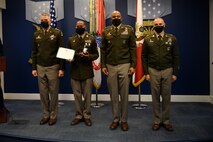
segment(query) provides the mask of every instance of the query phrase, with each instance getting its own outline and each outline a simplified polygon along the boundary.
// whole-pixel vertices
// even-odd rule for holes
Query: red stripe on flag
[[[136,49],[137,58],[136,62],[136,66],[134,78],[132,81],[133,86],[137,87],[145,78],[142,64],[142,57],[141,59],[142,51],[142,45],[140,42],[138,46]]]
[[[98,0],[98,26],[97,31],[98,29],[98,34],[100,34],[101,35],[105,26],[105,20],[106,14],[104,0]]]

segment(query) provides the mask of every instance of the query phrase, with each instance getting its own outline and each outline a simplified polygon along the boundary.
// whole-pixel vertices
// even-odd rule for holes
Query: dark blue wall
[[[164,18],[167,25],[166,31],[175,35],[179,41],[181,57],[181,66],[178,80],[173,85],[173,94],[187,94],[185,95],[209,94],[209,27],[209,1],[197,0],[172,0],[172,14],[165,16]],[[5,53],[7,57],[7,70],[4,77],[5,83],[5,92],[14,93],[37,93],[38,91],[37,79],[31,76],[31,66],[27,61],[31,55],[32,37],[33,33],[35,30],[31,22],[25,20],[25,0],[20,0],[16,1],[12,0],[7,0],[7,9],[3,11],[3,40],[5,49]],[[64,39],[66,44],[68,36],[74,34],[75,23],[78,19],[74,18],[74,0],[64,0],[65,12],[64,10],[65,18],[58,22],[58,26],[64,33]],[[121,11],[123,18],[123,22],[134,27],[135,23],[135,18],[127,15],[127,0],[116,0],[116,9]],[[66,75],[61,81],[60,93],[71,93],[72,91],[70,87],[69,64],[66,62]],[[149,82],[144,81],[141,86],[142,90],[142,94],[150,94]],[[99,91],[99,93],[104,94],[108,93],[106,83],[106,78],[103,76],[102,86]],[[130,89],[130,94],[137,94],[137,88],[133,88],[131,84]],[[107,20],[107,25],[110,25],[110,20]]]

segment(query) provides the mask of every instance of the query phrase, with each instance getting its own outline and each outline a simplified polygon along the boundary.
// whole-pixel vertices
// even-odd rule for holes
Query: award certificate
[[[73,59],[75,54],[75,50],[62,47],[59,47],[56,57],[58,58],[65,59],[71,59],[72,60]]]

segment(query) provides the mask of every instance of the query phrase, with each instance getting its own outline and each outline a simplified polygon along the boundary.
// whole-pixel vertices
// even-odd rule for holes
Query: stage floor
[[[152,125],[152,109],[151,102],[144,102],[149,106],[145,109],[137,110],[131,106],[135,103],[133,102],[129,102],[129,117],[128,121],[130,129],[126,132],[121,131],[120,127],[113,131],[108,128],[112,120],[111,103],[109,102],[101,102],[105,105],[100,108],[92,108],[92,118],[93,124],[90,128],[83,123],[75,126],[70,126],[70,121],[74,118],[75,110],[74,101],[60,101],[64,105],[59,105],[58,121],[55,126],[44,125],[40,125],[39,122],[42,116],[40,101],[36,100],[6,100],[5,103],[6,108],[10,111],[10,120],[6,123],[0,124],[0,138],[6,137],[18,139],[22,141],[40,141],[62,141],[85,142],[132,142],[177,141],[204,141],[213,140],[213,105],[208,103],[171,103],[171,121],[174,127],[174,132],[169,132],[162,128],[158,131],[152,131],[151,127]]]

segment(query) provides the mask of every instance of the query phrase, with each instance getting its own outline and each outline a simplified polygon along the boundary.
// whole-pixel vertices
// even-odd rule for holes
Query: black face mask
[[[45,29],[47,29],[49,26],[48,22],[44,22],[46,21],[42,22],[41,21],[41,26]]]
[[[162,32],[164,28],[164,26],[157,26],[155,27],[154,28],[154,29],[158,34]]]
[[[85,28],[76,28],[76,33],[80,35],[81,35],[85,32]]]
[[[113,19],[112,22],[112,24],[116,27],[120,25],[121,23],[121,19]]]

